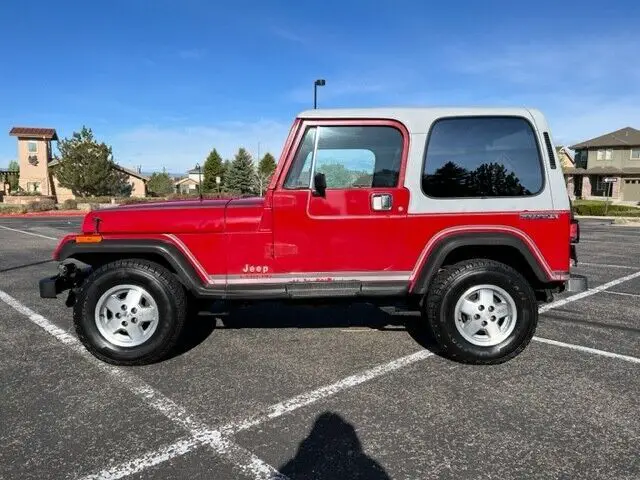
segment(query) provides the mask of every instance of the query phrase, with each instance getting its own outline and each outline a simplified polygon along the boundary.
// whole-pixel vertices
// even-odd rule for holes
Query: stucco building
[[[14,127],[9,131],[10,135],[17,138],[17,149],[19,169],[19,185],[22,190],[31,193],[39,193],[43,195],[55,197],[58,202],[75,198],[74,194],[68,189],[60,185],[55,175],[55,168],[57,161],[53,159],[52,142],[58,142],[58,137],[54,128]],[[147,177],[138,172],[116,165],[116,168],[128,174],[128,182],[133,186],[131,196],[136,197],[144,197],[146,193],[146,187]]]

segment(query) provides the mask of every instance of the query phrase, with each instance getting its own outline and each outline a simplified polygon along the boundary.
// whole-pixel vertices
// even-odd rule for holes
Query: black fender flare
[[[175,272],[179,280],[190,292],[199,297],[223,297],[225,293],[225,286],[211,286],[204,282],[193,265],[180,250],[177,246],[169,242],[155,239],[104,239],[100,242],[94,243],[77,243],[71,240],[62,245],[57,253],[56,260],[62,261],[75,258],[81,261],[83,256],[105,254],[114,256],[141,257],[155,255],[162,257],[171,267]]]
[[[429,285],[449,254],[461,247],[484,246],[505,246],[515,248],[524,258],[537,278],[542,283],[548,283],[552,281],[547,274],[542,264],[538,261],[533,253],[523,240],[516,236],[508,233],[486,232],[467,232],[445,237],[430,249],[427,257],[415,278],[411,293],[426,294]]]

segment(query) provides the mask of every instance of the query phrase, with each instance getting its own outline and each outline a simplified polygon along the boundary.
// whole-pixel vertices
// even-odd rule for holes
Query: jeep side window
[[[428,138],[422,180],[422,189],[427,196],[439,198],[484,197],[508,197],[537,195],[543,188],[543,170],[537,141],[533,130],[529,122],[523,118],[515,117],[470,117],[468,118],[449,118],[436,121]]]
[[[312,161],[315,139],[316,127],[311,127],[306,130],[304,137],[297,151],[284,183],[284,189],[310,189]]]
[[[309,129],[306,133],[285,183],[285,188],[309,188],[312,162],[314,173],[324,173],[328,189],[387,187],[396,187],[401,163],[403,143],[402,135],[396,128],[384,126],[338,126],[324,127]],[[314,129],[318,135],[317,149],[313,155]]]

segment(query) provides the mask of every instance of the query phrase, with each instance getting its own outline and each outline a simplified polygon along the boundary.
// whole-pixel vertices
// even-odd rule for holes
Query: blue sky
[[[328,84],[318,91],[320,107],[412,105],[525,105],[539,108],[549,117],[556,143],[574,142],[626,126],[640,127],[640,2],[634,1],[451,1],[447,2],[405,1],[325,0],[321,2],[170,0],[51,1],[33,0],[26,2],[1,2],[0,13],[0,168],[16,157],[15,139],[7,135],[13,125],[54,127],[63,138],[87,124],[99,138],[112,145],[116,161],[126,166],[142,165],[144,171],[165,168],[171,171],[187,171],[214,146],[227,158],[242,145],[255,154],[259,148],[278,155],[294,114],[311,106],[314,78],[325,78]]]

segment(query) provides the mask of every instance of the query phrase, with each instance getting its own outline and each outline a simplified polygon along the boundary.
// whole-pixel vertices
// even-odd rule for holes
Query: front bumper
[[[72,288],[73,284],[68,277],[66,278],[60,275],[55,275],[55,276],[44,278],[39,281],[39,290],[41,298],[57,298],[57,295],[63,292]]]
[[[575,292],[573,293],[582,292],[588,290],[588,281],[586,276],[575,274],[571,274],[569,279],[566,284],[566,291],[569,292]]]
[[[39,292],[41,298],[55,298],[64,291],[72,289],[79,285],[89,272],[89,269],[80,269],[74,264],[60,264],[59,269],[60,273],[56,275],[44,278],[39,281]]]

